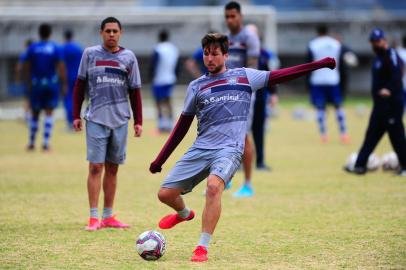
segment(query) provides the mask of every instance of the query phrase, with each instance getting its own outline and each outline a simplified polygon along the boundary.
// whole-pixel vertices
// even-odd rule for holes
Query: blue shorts
[[[338,106],[342,104],[342,98],[339,85],[312,85],[311,88],[311,101],[313,105],[317,108],[325,108],[328,103]]]
[[[115,164],[123,164],[125,160],[126,156],[126,149],[128,129],[128,123],[125,124],[117,128],[113,129],[103,125],[89,121],[86,121],[86,131],[87,153],[87,160],[92,163],[104,163],[108,161]]]
[[[175,165],[162,183],[161,187],[168,188],[179,188],[183,190],[182,194],[190,192],[197,185],[211,174],[218,176],[223,180],[225,185],[230,181],[239,167],[241,162],[241,153],[235,150],[229,149],[200,149],[191,147]]]
[[[161,101],[161,100],[169,98],[171,96],[173,87],[175,85],[171,84],[167,84],[169,85],[153,85],[152,88],[154,97],[156,101]]]
[[[58,87],[56,86],[32,86],[29,96],[30,98],[30,105],[33,111],[39,111],[43,109],[54,109],[56,108],[58,104],[59,94]]]

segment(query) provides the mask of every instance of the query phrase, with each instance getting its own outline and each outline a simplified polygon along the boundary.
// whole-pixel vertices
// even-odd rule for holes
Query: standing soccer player
[[[171,101],[172,91],[177,79],[176,73],[177,73],[179,54],[178,50],[175,45],[169,42],[169,33],[167,30],[163,30],[158,34],[159,42],[155,47],[152,59],[151,71],[153,95],[155,99],[158,115],[158,128],[160,132],[170,132],[173,127],[173,111]]]
[[[128,121],[131,117],[128,102],[129,97],[134,119],[134,126],[135,137],[140,137],[142,132],[141,82],[137,60],[133,52],[118,45],[121,35],[121,24],[115,17],[108,17],[102,21],[100,33],[104,44],[86,48],[83,54],[74,91],[74,105],[73,109],[74,119],[73,126],[76,131],[82,130],[82,122],[80,117],[81,107],[86,92],[89,99],[89,105],[86,110],[84,117],[86,122],[87,159],[89,163],[89,171],[87,184],[90,209],[90,218],[85,230],[92,231],[105,227],[120,228],[126,228],[130,226],[117,220],[113,214],[113,206],[117,183],[117,174],[119,165],[124,163],[126,156],[126,148],[128,128]],[[98,202],[103,171],[104,206],[101,223],[98,218]]]
[[[258,58],[260,54],[260,41],[258,36],[243,25],[243,20],[241,12],[241,7],[239,3],[232,1],[225,5],[225,18],[227,26],[229,30],[228,36],[229,42],[229,56],[226,64],[227,68],[242,68],[240,67],[258,68]],[[250,113],[246,131],[245,144],[243,157],[244,183],[240,189],[232,195],[236,197],[250,197],[254,194],[251,182],[252,178],[252,166],[254,153],[254,149],[252,141],[249,136],[252,124],[253,114],[253,110],[255,99],[254,96],[251,100]]]
[[[206,201],[202,216],[202,229],[200,239],[191,260],[195,262],[202,262],[208,260],[207,253],[209,243],[221,213],[221,196],[225,186],[229,183],[240,164],[244,148],[246,130],[252,95],[258,89],[293,79],[323,67],[335,68],[335,61],[331,58],[327,58],[320,61],[279,70],[271,71],[261,71],[249,68],[226,69],[225,62],[228,56],[228,37],[218,33],[211,33],[204,36],[202,40],[202,47],[204,51],[204,62],[209,72],[189,84],[182,113],[173,131],[157,157],[149,166],[152,173],[160,172],[162,166],[185,136],[190,127],[195,115],[198,121],[198,135],[193,145],[176,164],[164,180],[158,193],[159,200],[174,209],[177,213],[168,215],[162,218],[159,223],[160,229],[169,229],[181,222],[191,220],[195,217],[194,211],[186,207],[181,195],[189,192],[207,176]]]
[[[317,70],[310,75],[310,85],[311,101],[317,112],[317,119],[319,127],[320,140],[324,143],[328,142],[328,138],[326,124],[326,107],[328,103],[332,103],[335,107],[337,123],[338,123],[340,135],[340,139],[342,143],[349,143],[349,138],[347,131],[345,113],[342,107],[342,99],[340,87],[340,78],[339,69],[333,70]],[[318,60],[324,57],[332,57],[339,61],[343,54],[342,45],[335,38],[328,36],[328,29],[326,25],[322,25],[317,27],[318,36],[311,41],[310,42],[308,48],[308,60],[311,61]]]
[[[39,30],[40,41],[33,43],[28,49],[24,62],[24,68],[26,76],[27,85],[30,85],[29,96],[31,111],[31,118],[29,126],[29,142],[27,148],[28,152],[35,150],[35,141],[38,128],[39,117],[41,110],[45,111],[42,151],[50,151],[49,141],[52,133],[54,121],[53,112],[58,103],[60,87],[63,93],[66,92],[66,80],[65,67],[63,61],[63,55],[60,47],[54,42],[49,40],[52,32],[51,26],[45,23],[40,25]]]
[[[79,44],[73,40],[73,32],[70,30],[66,30],[64,34],[65,42],[63,49],[64,59],[67,71],[68,85],[68,90],[64,98],[64,104],[66,116],[67,126],[68,131],[73,129],[73,90],[74,86],[77,76],[83,50]]]
[[[406,176],[406,140],[404,127],[402,119],[404,108],[404,100],[402,82],[402,61],[393,48],[390,48],[384,33],[381,29],[376,28],[371,32],[369,40],[372,48],[376,55],[372,69],[372,90],[373,106],[364,140],[353,169],[347,165],[344,169],[348,172],[358,174],[365,174],[367,171],[367,163],[369,157],[383,136],[385,132],[388,132],[389,138],[393,148],[397,155],[400,166],[399,175]]]

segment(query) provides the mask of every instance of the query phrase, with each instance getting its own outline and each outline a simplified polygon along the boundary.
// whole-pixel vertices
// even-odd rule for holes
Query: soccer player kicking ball
[[[158,193],[159,200],[174,209],[177,213],[168,215],[162,218],[159,223],[160,229],[169,229],[181,222],[191,220],[195,217],[194,211],[186,207],[181,195],[189,192],[200,182],[207,177],[207,184],[206,201],[202,216],[202,230],[199,242],[190,260],[197,262],[208,261],[207,252],[209,243],[221,213],[221,196],[225,186],[232,178],[240,164],[243,151],[246,132],[247,118],[249,113],[251,94],[258,89],[294,79],[321,68],[335,68],[336,63],[332,57],[313,62],[270,72],[246,68],[226,69],[225,62],[228,56],[228,38],[224,35],[217,33],[211,33],[203,36],[202,42],[204,64],[208,69],[208,73],[191,82],[187,90],[183,111],[172,133],[156,159],[150,164],[150,172],[155,173],[161,171],[161,167],[184,137],[190,127],[195,115],[198,121],[198,135],[193,145],[177,163],[163,182]]]

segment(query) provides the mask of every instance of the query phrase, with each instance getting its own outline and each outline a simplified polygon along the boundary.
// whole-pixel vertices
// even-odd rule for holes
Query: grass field
[[[271,132],[267,134],[266,159],[273,169],[270,173],[254,172],[255,197],[243,200],[233,199],[232,194],[242,182],[242,173],[238,172],[234,178],[232,190],[224,193],[222,215],[209,250],[209,262],[202,264],[189,263],[191,253],[198,241],[204,197],[202,184],[185,197],[187,204],[197,212],[197,218],[168,231],[161,231],[167,239],[167,253],[158,262],[146,262],[139,257],[134,248],[135,240],[140,233],[149,229],[157,229],[157,221],[170,210],[158,202],[156,193],[163,178],[175,162],[191,144],[195,136],[194,128],[187,136],[165,166],[161,174],[153,175],[148,172],[149,165],[165,141],[166,136],[152,137],[154,122],[146,120],[142,139],[129,138],[127,163],[120,167],[115,209],[120,219],[132,225],[128,230],[106,229],[91,233],[83,231],[88,215],[88,208],[86,187],[87,165],[85,158],[85,134],[71,134],[63,132],[63,123],[58,121],[52,141],[53,151],[49,153],[26,153],[24,149],[28,132],[22,123],[11,121],[0,121],[0,269],[406,269],[406,179],[379,171],[359,177],[344,173],[341,168],[348,155],[359,148],[369,116],[357,117],[355,103],[347,107],[349,132],[353,142],[349,145],[340,145],[333,112],[329,114],[330,143],[324,144],[319,143],[315,122],[309,121],[294,121],[291,117],[292,104],[282,105],[278,118],[271,120]],[[380,155],[391,150],[386,136],[375,151]]]

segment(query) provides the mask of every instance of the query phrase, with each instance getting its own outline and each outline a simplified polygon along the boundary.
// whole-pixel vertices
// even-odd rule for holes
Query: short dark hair
[[[163,42],[168,40],[169,38],[169,33],[166,29],[162,29],[159,33],[158,37],[160,42]]]
[[[71,29],[67,29],[66,31],[65,29],[64,36],[66,40],[71,40],[73,37],[73,31]]]
[[[326,35],[328,33],[328,29],[327,25],[323,24],[322,25],[318,25],[316,29],[316,32],[320,35]]]
[[[404,35],[402,39],[402,45],[405,49],[406,47],[406,35]]]
[[[228,49],[229,45],[228,38],[227,36],[219,33],[208,33],[203,37],[201,41],[202,49],[204,50],[206,47],[211,45],[214,44],[219,46],[223,54],[224,54],[228,53]]]
[[[117,18],[113,17],[108,17],[104,19],[101,24],[101,30],[104,30],[106,24],[109,23],[116,23],[118,24],[120,31],[122,28],[120,21]]]
[[[228,2],[225,6],[225,10],[228,10],[235,9],[239,12],[237,13],[241,13],[241,6],[238,2],[232,1],[230,2]]]
[[[38,32],[41,39],[47,39],[51,36],[52,30],[51,25],[47,23],[42,23],[39,27],[39,28]]]

